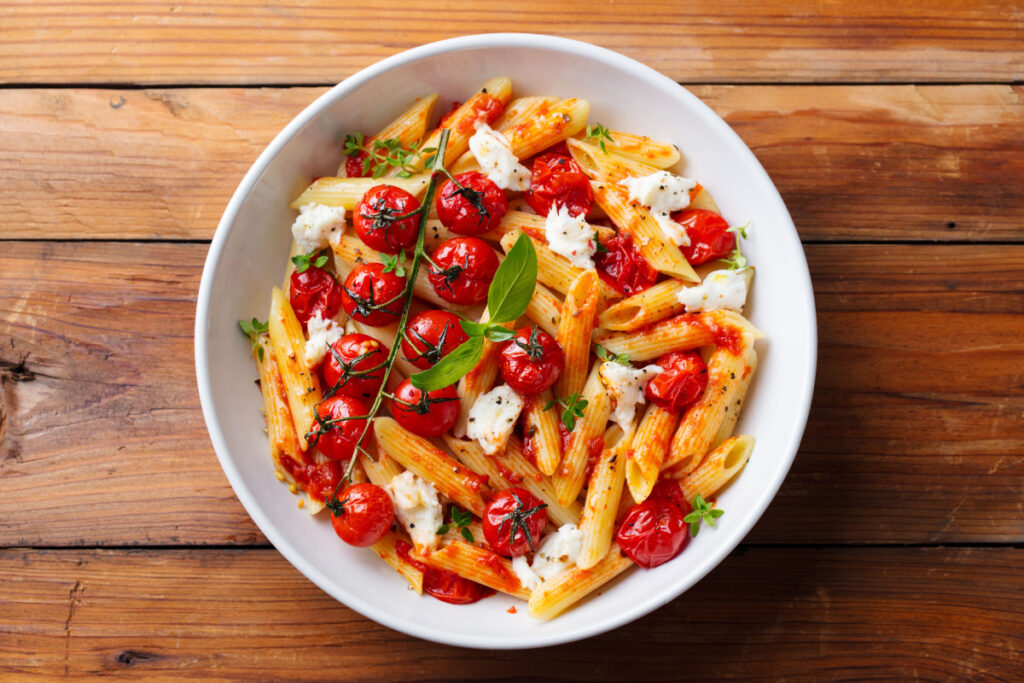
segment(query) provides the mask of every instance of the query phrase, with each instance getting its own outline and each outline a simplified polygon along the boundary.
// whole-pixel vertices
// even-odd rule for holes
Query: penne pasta
[[[387,564],[393,568],[406,579],[418,595],[423,593],[423,572],[409,561],[399,549],[402,544],[411,548],[411,544],[403,535],[396,531],[390,529],[381,539],[371,546],[372,550]],[[407,549],[405,554],[409,553]]]
[[[290,468],[282,465],[282,458],[286,458],[296,465],[305,466],[306,458],[300,444],[288,402],[286,386],[279,370],[276,355],[267,337],[260,336],[254,354],[257,364],[260,388],[264,401],[264,413],[267,423],[267,433],[272,460],[277,470],[281,471],[290,478]]]
[[[305,355],[305,336],[288,300],[280,289],[274,287],[268,325],[270,341],[281,375],[300,447],[308,451],[307,436],[315,424],[314,409],[322,401],[321,389],[318,377],[307,366]]]
[[[641,177],[657,172],[658,168],[617,154],[613,152],[603,152],[598,145],[574,139],[566,141],[572,157],[586,174],[595,181],[613,184],[630,177]],[[606,149],[610,146],[606,143]]]
[[[679,280],[673,279],[666,279],[639,293],[612,304],[600,314],[598,323],[601,328],[614,331],[630,331],[645,327],[669,317],[685,311],[685,306],[678,300],[678,293],[688,285]]]
[[[558,407],[554,404],[549,410],[548,406],[554,399],[552,391],[548,389],[534,397],[528,398],[523,412],[524,436],[535,455],[537,469],[544,475],[551,475],[556,471],[561,459],[561,436],[558,420]]]
[[[622,554],[617,544],[613,544],[608,553],[595,565],[587,569],[577,568],[571,569],[549,581],[545,582],[532,593],[529,600],[529,615],[538,619],[549,620],[555,617],[632,566],[632,562]]]
[[[665,142],[655,141],[649,137],[621,131],[613,130],[609,132],[610,140],[605,140],[605,148],[609,154],[613,154],[643,163],[658,169],[667,169],[677,163],[681,156],[679,150],[675,145]]]
[[[530,591],[522,585],[512,568],[511,561],[498,555],[491,550],[473,545],[461,540],[457,540],[435,551],[426,551],[420,548],[413,551],[414,558],[436,568],[453,572],[465,578],[506,594],[523,599],[529,599]]]
[[[498,356],[502,345],[485,339],[483,343],[483,351],[480,360],[472,370],[459,380],[457,389],[460,399],[460,412],[458,420],[453,428],[453,433],[460,438],[466,435],[470,411],[477,399],[493,388],[499,371],[499,361]],[[489,315],[486,309],[480,319],[481,324],[489,321]],[[511,329],[513,324],[509,323],[504,326]]]
[[[680,478],[679,485],[688,501],[692,501],[698,494],[708,501],[714,496],[743,468],[748,461],[754,445],[754,437],[746,435],[729,438],[710,453],[706,457],[697,468]]]
[[[382,184],[382,179],[350,177],[321,177],[313,181],[289,206],[297,210],[306,204],[317,203],[329,206],[341,206],[351,212],[363,195],[373,187]],[[386,181],[415,195],[419,195],[426,189],[430,178],[429,174],[418,174],[408,178],[391,178]]]
[[[693,315],[683,314],[657,323],[651,327],[630,333],[598,331],[594,336],[594,343],[604,347],[614,354],[626,354],[632,362],[637,362],[654,359],[673,351],[694,349],[714,343],[715,334],[704,322],[704,314]]]
[[[555,339],[561,347],[565,357],[565,366],[554,387],[556,396],[563,398],[582,392],[587,377],[591,350],[591,338],[599,295],[598,279],[596,270],[587,270],[580,273],[570,287],[562,308],[562,314]]]
[[[584,271],[571,265],[565,258],[553,252],[546,244],[531,237],[536,252],[538,265],[538,281],[562,294],[566,294],[577,277]],[[603,302],[620,299],[621,295],[605,283],[599,279],[598,286],[601,296],[598,306],[603,308]],[[501,246],[507,252],[519,237],[520,232],[516,230],[507,233],[501,237]]]
[[[627,459],[627,454],[634,439],[633,434],[623,434],[621,429],[616,426],[605,432],[605,442],[610,445],[604,449],[596,464],[588,485],[586,498],[579,527],[584,537],[581,551],[576,562],[578,568],[587,569],[597,564],[608,552],[612,544],[616,519],[624,485]]]
[[[562,307],[562,302],[543,285],[538,282],[534,291],[525,313],[528,318],[546,332],[553,337],[557,336]]]
[[[372,150],[374,141],[398,140],[404,148],[408,148],[419,141],[425,134],[434,107],[438,98],[438,93],[433,93],[425,97],[419,98],[404,112],[375,135],[364,139],[363,146]],[[347,156],[340,164],[337,172],[337,176],[346,176]]]
[[[577,419],[575,427],[571,433],[560,466],[553,477],[558,501],[564,505],[574,501],[581,491],[586,478],[588,461],[592,448],[603,447],[600,442],[611,412],[611,404],[608,394],[599,377],[598,371],[599,365],[595,365],[587,379],[583,392],[583,398],[588,402],[582,418]]]
[[[637,502],[642,502],[649,496],[659,476],[662,464],[666,457],[671,440],[680,420],[679,415],[651,403],[647,409],[637,428],[633,443],[633,448],[629,451],[625,469],[625,476],[632,499]]]

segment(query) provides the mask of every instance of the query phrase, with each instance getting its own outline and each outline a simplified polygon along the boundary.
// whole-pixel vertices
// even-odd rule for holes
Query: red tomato
[[[420,369],[428,369],[467,340],[468,336],[461,327],[459,317],[449,311],[432,310],[416,314],[408,323],[402,342],[402,351],[406,359]]]
[[[658,273],[639,253],[628,236],[618,235],[601,242],[606,251],[600,251],[593,256],[600,277],[615,290],[629,297],[650,287],[657,281]]]
[[[394,511],[392,501],[384,489],[371,483],[358,483],[350,487],[340,494],[339,500],[330,507],[332,525],[336,533],[345,543],[358,547],[368,547],[380,540],[388,531],[394,520]]]
[[[533,161],[530,189],[525,193],[525,198],[530,207],[540,216],[547,216],[552,206],[566,206],[570,215],[577,216],[584,215],[589,212],[593,202],[593,195],[589,179],[574,160],[558,153],[549,153],[538,157]]]
[[[426,437],[436,437],[449,430],[456,423],[459,413],[459,397],[455,385],[425,393],[412,385],[409,379],[405,379],[396,389],[391,405],[391,411],[394,418],[402,427],[415,434]]]
[[[664,355],[655,363],[666,370],[649,381],[644,392],[651,402],[668,411],[681,412],[702,395],[708,383],[708,375],[706,366],[700,355],[693,351],[677,351]]]
[[[322,501],[329,500],[341,479],[341,468],[339,462],[331,460],[324,462],[308,464],[301,464],[288,457],[284,457],[278,462],[292,477],[312,498]]]
[[[448,180],[442,185],[438,193],[437,208],[438,217],[443,225],[460,235],[476,235],[497,227],[502,217],[508,212],[508,202],[505,192],[483,174],[478,172],[467,172],[454,177],[455,182]]]
[[[366,177],[372,175],[372,171],[369,167],[364,174],[363,167],[363,161],[367,158],[368,154],[364,151],[360,151],[356,155],[347,157],[345,164],[345,169],[347,177]]]
[[[489,245],[476,237],[460,237],[446,240],[433,252],[431,259],[436,266],[428,263],[428,278],[438,296],[450,302],[458,304],[474,304],[486,300],[489,286],[500,263],[496,254]]]
[[[469,604],[494,594],[493,590],[465,579],[454,573],[449,571],[432,568],[416,560],[411,557],[412,545],[401,539],[395,542],[396,553],[404,560],[417,569],[423,574],[423,590],[437,599],[454,604]]]
[[[344,309],[355,320],[374,327],[382,327],[399,320],[403,309],[402,295],[406,286],[406,279],[397,275],[393,272],[384,272],[384,265],[379,263],[364,263],[353,269],[346,279],[343,287],[341,296]]]
[[[388,349],[378,341],[366,335],[360,334],[348,334],[335,341],[331,346],[321,368],[326,393],[333,395],[344,395],[371,401],[379,390],[383,379],[383,368],[376,368],[386,361]]]
[[[521,394],[531,396],[538,394],[551,387],[557,380],[564,367],[565,357],[562,349],[556,340],[536,326],[528,326],[517,329],[515,338],[506,342],[501,353],[501,374],[506,384]]]
[[[318,419],[308,438],[311,447],[315,446],[323,455],[334,460],[348,461],[353,455],[355,447],[364,430],[368,432],[365,438],[372,438],[372,424],[363,419],[347,419],[367,415],[370,411],[363,401],[347,396],[334,396],[325,400],[318,405],[316,411]]]
[[[392,185],[377,185],[366,192],[354,208],[353,224],[355,232],[366,245],[380,252],[391,254],[395,254],[414,245],[417,239],[419,224],[419,213],[420,203],[411,193]]]
[[[672,214],[671,218],[685,228],[691,245],[679,247],[690,265],[697,265],[728,256],[736,248],[736,238],[734,233],[728,232],[729,225],[720,215],[712,211],[703,209],[687,209]]]
[[[310,266],[302,272],[294,271],[290,277],[290,303],[299,321],[305,326],[308,321],[318,310],[324,319],[332,317],[341,309],[343,292],[332,274],[327,271],[315,266]]]
[[[630,508],[616,535],[616,539],[624,553],[637,564],[645,568],[651,568],[664,563],[678,555],[688,542],[688,526],[684,519],[691,509],[675,480],[662,480],[656,485],[648,498]]]
[[[483,518],[483,532],[488,543],[495,552],[506,557],[520,556],[535,550],[547,521],[546,504],[525,489],[519,488],[510,488],[497,493],[487,505]]]

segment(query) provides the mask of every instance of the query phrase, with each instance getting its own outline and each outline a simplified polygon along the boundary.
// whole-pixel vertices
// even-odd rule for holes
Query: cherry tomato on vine
[[[348,488],[339,495],[337,501],[330,506],[332,525],[336,533],[345,543],[358,547],[368,547],[380,540],[389,530],[394,520],[393,503],[384,489],[371,483],[358,483]]]
[[[361,400],[348,396],[333,396],[320,403],[316,408],[317,420],[308,437],[309,444],[315,447],[325,456],[334,460],[348,461],[353,455],[355,447],[362,435],[363,431],[368,431],[363,440],[373,437],[373,425],[364,418],[369,412],[368,406]],[[364,419],[352,419],[362,416]]]
[[[476,237],[458,237],[444,241],[431,255],[432,264],[427,264],[428,279],[436,293],[445,300],[457,304],[475,304],[486,300],[490,284],[500,263],[493,249],[486,243]]]
[[[577,216],[584,215],[590,211],[593,201],[593,195],[589,179],[575,161],[569,157],[554,152],[538,156],[533,162],[530,189],[525,193],[525,198],[530,207],[540,216],[547,216],[552,206],[565,206],[570,215]]]
[[[666,370],[650,379],[645,389],[645,394],[649,400],[663,409],[674,412],[681,412],[701,396],[708,384],[708,375],[706,365],[700,355],[693,351],[676,351],[666,354],[657,360],[656,364]]]
[[[364,243],[371,248],[382,253],[395,254],[414,245],[418,235],[420,202],[413,195],[401,188],[391,185],[377,185],[367,191],[353,209],[353,224],[355,232]]]
[[[402,298],[406,285],[406,279],[397,275],[393,272],[384,272],[385,265],[378,263],[364,263],[353,269],[346,279],[342,288],[341,302],[345,310],[355,320],[374,327],[382,327],[398,321],[401,315],[404,303]]]
[[[703,209],[687,209],[672,214],[671,219],[685,227],[691,245],[679,247],[690,265],[697,265],[710,261],[727,257],[736,247],[735,233],[729,232],[729,224],[718,214],[712,211]]]
[[[402,342],[402,352],[407,360],[420,369],[428,369],[467,340],[468,336],[461,327],[459,317],[448,311],[432,310],[419,313],[412,317],[408,323]]]
[[[372,402],[383,382],[384,369],[378,367],[386,361],[389,349],[378,341],[366,335],[353,333],[345,335],[332,343],[321,367],[321,372],[324,383],[324,390],[332,395],[344,395]]]
[[[668,561],[680,553],[688,541],[688,525],[684,520],[692,508],[683,496],[678,484],[673,480],[660,480],[647,499],[632,506],[627,513],[616,535],[616,539],[624,553],[637,564],[645,568],[652,568]]]
[[[602,240],[604,251],[600,250],[593,257],[600,278],[617,291],[627,296],[638,293],[650,287],[657,281],[658,273],[639,253],[628,236],[619,235]]]
[[[523,395],[530,396],[538,394],[554,385],[564,368],[565,362],[564,352],[556,340],[537,326],[526,326],[517,330],[514,338],[504,343],[500,357],[502,378],[513,389]]]
[[[439,436],[449,430],[457,421],[459,413],[459,397],[455,385],[428,392],[424,392],[412,385],[409,379],[405,379],[394,392],[391,404],[392,416],[402,427],[415,434],[429,438]]]
[[[443,184],[438,192],[437,211],[441,223],[457,234],[470,236],[479,234],[497,227],[502,217],[508,212],[508,202],[505,192],[483,174],[475,171],[461,174]]]
[[[485,539],[494,552],[507,557],[519,556],[535,551],[547,521],[546,506],[541,500],[523,488],[510,488],[500,492],[493,497],[486,507],[483,518],[483,528]]]
[[[334,316],[342,306],[342,289],[329,271],[311,265],[302,272],[293,271],[290,277],[290,303],[298,319],[303,326],[319,311],[322,318],[326,319]]]

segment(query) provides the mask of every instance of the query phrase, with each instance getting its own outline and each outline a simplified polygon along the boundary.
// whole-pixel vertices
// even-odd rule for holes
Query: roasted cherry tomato
[[[374,327],[382,327],[399,320],[403,307],[402,295],[406,286],[406,280],[392,272],[384,272],[384,265],[379,263],[364,263],[353,269],[346,279],[341,294],[342,304],[346,312],[355,320]]]
[[[356,154],[347,158],[345,164],[345,169],[347,177],[366,177],[372,175],[372,170],[368,167],[364,173],[363,161],[369,156],[365,151],[361,151]]]
[[[616,535],[616,539],[624,553],[637,564],[645,568],[655,567],[673,558],[681,552],[688,540],[688,526],[684,519],[691,511],[691,507],[683,496],[678,484],[673,480],[662,480],[656,485],[648,498],[630,508]]]
[[[290,303],[299,321],[305,326],[318,310],[324,319],[332,317],[338,312],[342,305],[342,289],[331,273],[315,266],[310,266],[302,272],[294,271],[290,277]]]
[[[433,264],[428,264],[428,278],[437,295],[447,301],[458,304],[475,304],[486,300],[489,286],[500,263],[497,256],[491,247],[476,237],[460,237],[446,240],[434,251],[431,257]]]
[[[332,525],[338,536],[347,544],[359,547],[368,547],[380,540],[388,531],[394,520],[393,503],[384,489],[371,483],[358,483],[348,488],[340,494],[337,503],[330,507]]]
[[[712,211],[703,209],[687,209],[672,214],[671,218],[685,228],[691,244],[680,248],[684,256],[691,265],[696,265],[728,256],[736,247],[735,233],[729,232],[729,224],[718,214]]]
[[[666,410],[680,413],[701,396],[708,384],[708,375],[706,366],[700,355],[693,351],[676,351],[662,356],[655,363],[666,370],[648,381],[645,391],[646,397],[653,403]]]
[[[420,203],[411,193],[392,185],[377,185],[366,192],[354,208],[353,217],[354,230],[361,240],[369,247],[377,251],[389,254],[395,254],[414,245],[418,236],[419,214]]]
[[[485,538],[492,549],[500,555],[508,557],[520,556],[535,550],[547,521],[546,504],[528,491],[521,488],[510,488],[500,492],[493,497],[486,507],[483,518],[483,530]]]
[[[457,605],[470,604],[494,594],[493,590],[464,578],[451,571],[433,568],[429,568],[424,572],[422,588],[425,592],[444,602]]]
[[[607,251],[600,251],[593,256],[599,276],[615,290],[627,296],[638,293],[652,286],[657,280],[658,273],[639,253],[628,236],[620,235],[602,240],[602,245]]]
[[[508,201],[504,191],[483,174],[475,171],[461,174],[443,184],[438,192],[437,211],[441,223],[456,233],[462,235],[476,235],[497,227],[508,209]]]
[[[431,367],[467,340],[468,336],[461,327],[459,317],[450,312],[439,310],[432,310],[417,314],[408,322],[402,342],[402,351],[406,359],[418,368],[426,369]]]
[[[402,427],[415,434],[426,437],[436,437],[448,431],[456,422],[459,414],[459,397],[455,385],[425,393],[412,385],[407,378],[396,389],[391,405],[391,411],[394,418]]]
[[[311,446],[315,446],[323,455],[334,460],[348,461],[353,455],[356,444],[362,436],[363,431],[368,431],[366,439],[372,438],[372,424],[363,419],[349,419],[354,417],[365,416],[370,412],[368,406],[361,400],[348,396],[333,396],[320,403],[316,410],[318,417],[308,439]]]
[[[547,216],[552,206],[565,206],[570,215],[577,216],[584,215],[590,211],[593,201],[593,195],[589,179],[574,160],[558,153],[549,153],[537,157],[533,162],[530,189],[525,193],[525,198],[530,207],[541,216]]]
[[[527,326],[517,330],[514,338],[506,342],[501,353],[501,374],[506,384],[521,394],[531,396],[538,394],[549,388],[556,382],[564,367],[565,357],[562,349],[556,340],[536,326]]]
[[[362,334],[348,334],[335,341],[328,350],[321,369],[325,394],[350,396],[371,402],[382,385],[384,370],[380,367],[386,360],[389,350],[377,340]]]

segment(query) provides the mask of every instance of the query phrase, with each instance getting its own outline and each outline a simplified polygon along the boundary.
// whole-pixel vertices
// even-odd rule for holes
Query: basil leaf
[[[497,270],[488,292],[488,307],[490,321],[496,323],[511,322],[524,313],[532,296],[537,280],[537,259],[535,250],[529,237],[521,233],[516,242],[509,251]]]
[[[479,323],[462,319],[464,320],[460,320],[460,325],[467,335],[474,337],[483,336],[489,327],[489,323]]]
[[[484,334],[485,338],[493,342],[501,342],[509,340],[515,337],[515,331],[506,328],[500,325],[494,325],[487,328]]]
[[[475,336],[470,338],[428,370],[411,376],[410,381],[414,386],[422,391],[432,391],[444,388],[453,384],[474,368],[482,356],[484,341],[483,336]]]

